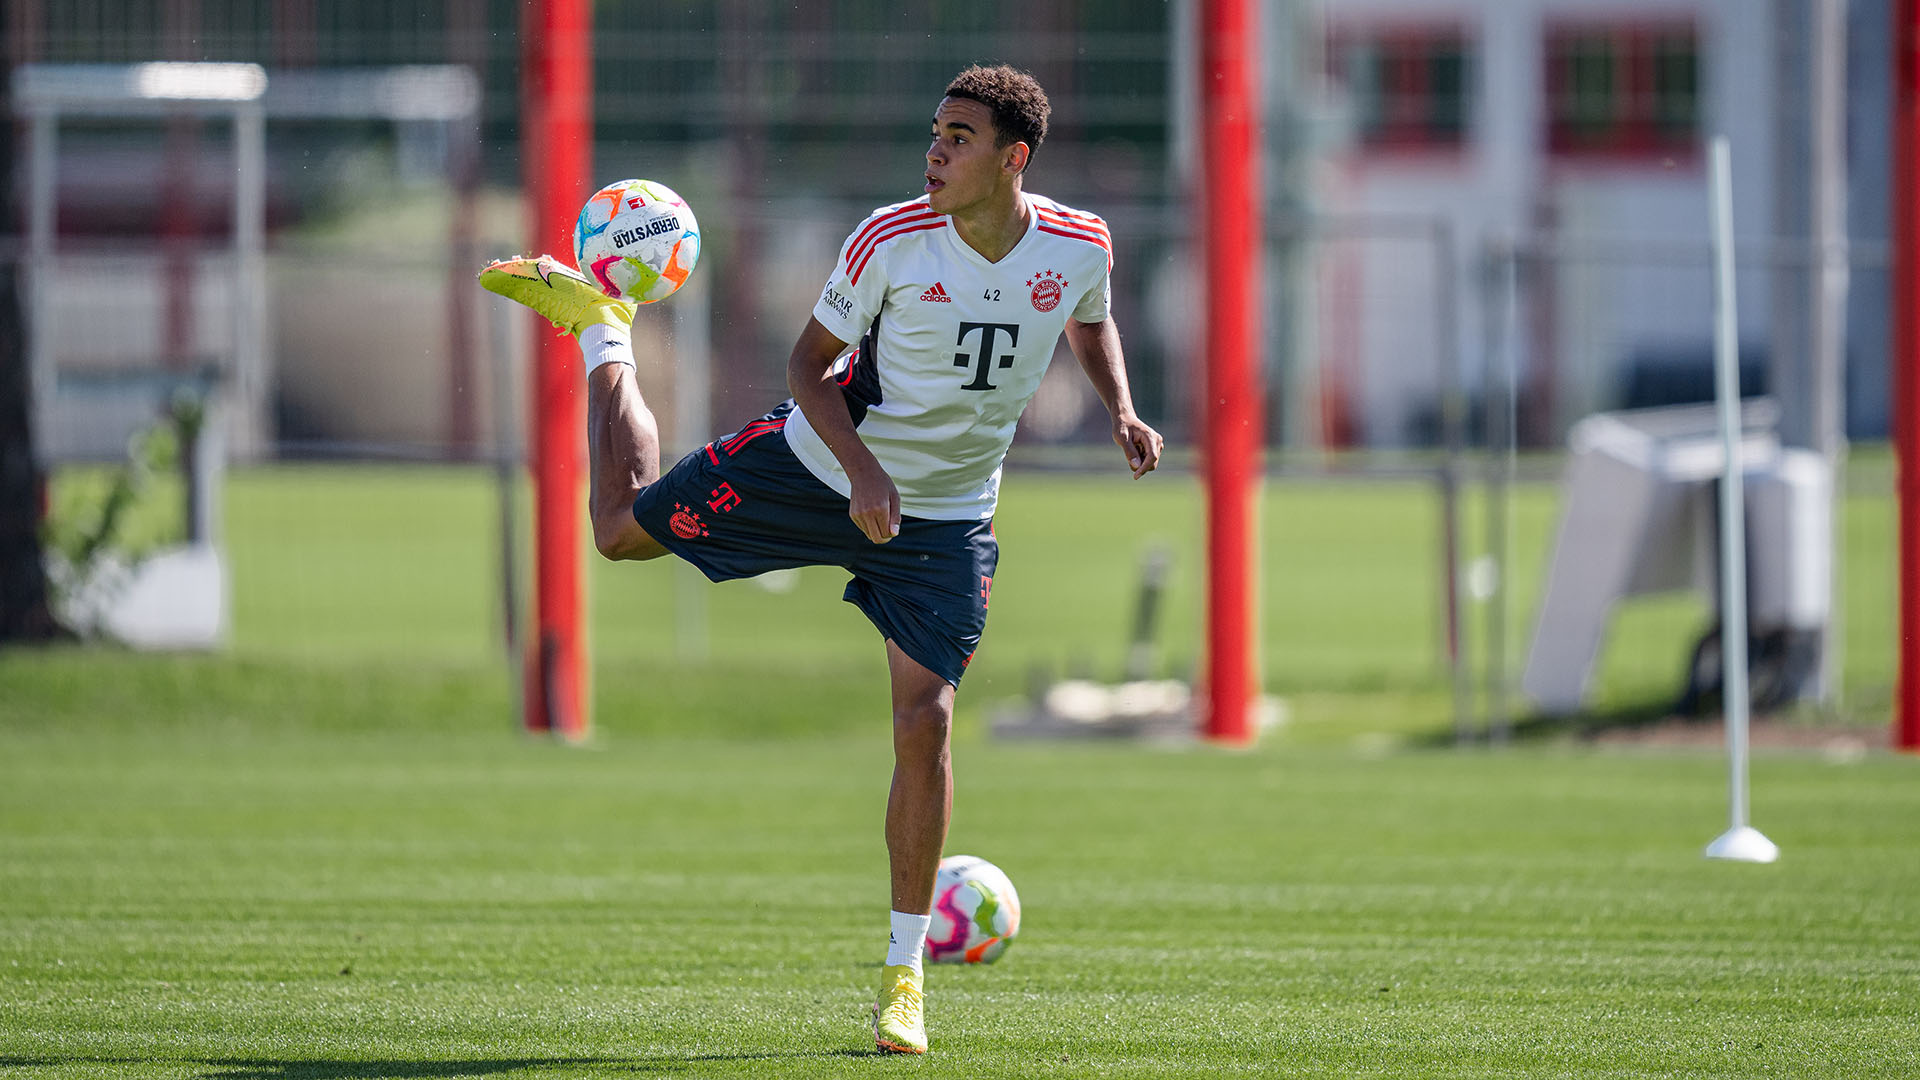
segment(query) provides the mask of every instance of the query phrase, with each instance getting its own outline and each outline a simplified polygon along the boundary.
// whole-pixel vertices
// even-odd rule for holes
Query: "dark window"
[[[1547,144],[1551,153],[1562,156],[1608,158],[1693,156],[1699,140],[1699,60],[1696,31],[1691,24],[1578,25],[1550,27],[1546,38]]]
[[[1328,65],[1331,76],[1344,87],[1353,108],[1356,142],[1368,150],[1456,149],[1464,144],[1471,119],[1473,56],[1462,31],[1452,27],[1367,27],[1337,30],[1329,40]]]

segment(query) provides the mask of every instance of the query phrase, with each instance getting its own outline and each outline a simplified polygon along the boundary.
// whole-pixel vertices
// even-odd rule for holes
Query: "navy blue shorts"
[[[843,595],[909,657],[957,686],[983,632],[998,549],[989,521],[951,521],[903,517],[900,534],[885,544],[873,544],[848,516],[848,500],[821,482],[790,451],[782,428],[795,403],[789,401],[737,432],[692,452],[635,498],[635,520],[659,543],[716,582],[754,576],[775,570],[815,565],[841,566],[853,575]]]

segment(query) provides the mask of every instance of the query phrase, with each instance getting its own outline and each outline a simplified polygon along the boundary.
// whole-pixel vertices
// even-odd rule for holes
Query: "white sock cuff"
[[[578,338],[588,373],[607,363],[622,363],[636,367],[630,342],[627,335],[604,323],[594,323],[583,329]]]
[[[922,968],[921,957],[930,924],[930,914],[913,914],[890,910],[890,940],[886,964],[891,966],[905,964],[917,970]]]

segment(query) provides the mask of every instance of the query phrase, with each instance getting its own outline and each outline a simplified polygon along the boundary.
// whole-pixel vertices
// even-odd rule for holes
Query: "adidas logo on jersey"
[[[919,299],[924,302],[951,303],[951,297],[940,282],[936,282],[933,286],[924,292]]]

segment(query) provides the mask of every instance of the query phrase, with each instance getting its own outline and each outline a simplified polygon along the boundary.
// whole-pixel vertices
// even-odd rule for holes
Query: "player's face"
[[[1026,145],[1017,141],[1004,148],[996,147],[997,130],[993,127],[991,109],[972,99],[947,97],[941,101],[933,117],[932,142],[927,151],[926,190],[931,210],[948,214],[964,211],[977,205],[1010,186],[1025,161]]]

